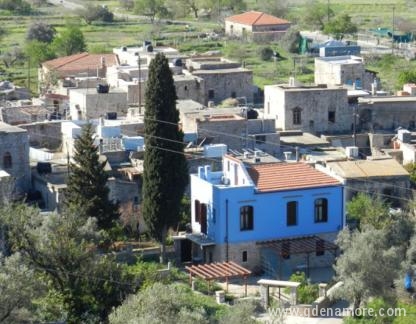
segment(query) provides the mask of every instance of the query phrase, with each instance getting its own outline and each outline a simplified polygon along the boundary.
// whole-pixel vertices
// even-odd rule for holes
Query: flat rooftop
[[[0,122],[0,132],[5,133],[24,133],[28,132],[24,129],[20,128],[16,126],[13,126],[3,122]]]
[[[329,86],[325,85],[319,86],[321,85],[301,86],[291,86],[287,84],[278,84],[274,85],[265,85],[265,89],[268,88],[273,88],[290,92],[309,91],[338,91],[347,92],[347,89],[341,86]]]
[[[75,88],[70,90],[70,94],[71,92],[75,92],[87,95],[92,95],[96,94],[105,95],[118,94],[125,93],[127,96],[127,92],[123,89],[119,88],[110,88],[108,93],[98,93],[96,89],[97,88],[92,87],[90,88]]]
[[[332,64],[344,65],[349,64],[363,64],[363,60],[361,57],[357,56],[349,55],[351,56],[346,55],[348,56],[343,56],[323,57],[319,57],[315,58],[315,61],[321,61],[326,62]]]
[[[329,142],[326,140],[309,133],[306,133],[289,131],[287,132],[279,132],[280,136],[280,142],[283,147],[285,145],[290,146],[324,146],[328,146]]]
[[[350,161],[328,162],[327,165],[328,168],[340,176],[347,179],[361,178],[380,177],[391,177],[404,176],[408,178],[409,174],[403,167],[403,166],[394,159],[390,159],[370,160],[358,160]]]
[[[218,68],[210,70],[206,69],[207,70],[196,70],[191,73],[195,75],[206,74],[220,74],[218,73],[224,74],[243,73],[252,73],[252,70],[245,68],[239,67],[237,68]]]
[[[390,103],[411,102],[416,102],[416,96],[378,96],[380,97],[374,96],[367,96],[369,97],[364,97],[358,98],[358,102],[364,104],[368,104],[370,105],[376,103]]]

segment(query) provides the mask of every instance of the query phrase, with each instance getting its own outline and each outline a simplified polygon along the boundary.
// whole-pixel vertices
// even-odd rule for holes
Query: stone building
[[[42,106],[32,106],[7,107],[0,107],[0,120],[8,124],[13,125],[25,124],[35,122],[44,121],[51,117],[54,112],[54,109],[48,109]]]
[[[276,40],[280,39],[290,27],[290,21],[272,16],[262,12],[250,11],[244,13],[228,17],[225,20],[225,31],[228,36],[240,37],[246,39],[251,39],[255,41]]]
[[[72,120],[80,120],[95,119],[100,117],[104,117],[109,113],[116,113],[115,117],[120,116],[125,116],[127,113],[128,104],[127,103],[127,92],[123,90],[114,88],[109,89],[109,91],[105,93],[100,93],[95,89],[87,89],[74,89],[70,91],[70,115]]]
[[[191,103],[189,103],[190,109],[180,108],[180,115],[184,133],[196,133],[198,141],[202,141],[207,144],[225,144],[229,149],[238,150],[246,149],[257,150],[261,150],[272,155],[277,155],[280,151],[280,147],[279,134],[275,131],[274,119],[246,119],[243,108],[224,108],[192,109]]]
[[[1,169],[8,173],[12,177],[14,178],[15,184],[15,189],[17,194],[23,194],[28,192],[31,186],[31,174],[29,162],[29,140],[27,131],[21,128],[0,122],[0,163]]]
[[[362,192],[372,195],[376,195],[392,204],[393,207],[406,207],[411,196],[409,173],[403,167],[399,162],[389,157],[378,158],[380,159],[368,160],[356,160],[348,161],[326,162],[326,168],[332,174],[343,179],[345,186],[345,197],[346,201],[350,201],[356,194]]]
[[[308,86],[266,85],[264,89],[264,117],[275,119],[276,129],[285,131],[290,130],[300,130],[314,134],[327,132],[332,133],[351,131],[353,122],[352,117],[352,109],[348,103],[347,89],[335,87],[336,88],[329,88],[325,86]]]
[[[375,72],[367,70],[365,67],[363,58],[357,56],[350,55],[346,56],[322,57],[315,58],[315,78],[314,80],[315,84],[339,85],[347,85],[359,89],[372,90],[373,85],[377,88],[378,81],[375,82],[377,75]]]
[[[216,57],[195,57],[186,60],[186,68],[192,75],[203,79],[205,84],[205,102],[202,103],[206,105],[211,101],[215,103],[219,103],[228,98],[232,98],[245,97],[247,102],[252,102],[254,91],[252,71],[243,67],[238,63],[226,60],[227,59]]]
[[[357,124],[360,129],[373,131],[384,130],[394,130],[400,127],[414,131],[416,127],[416,96],[371,96],[358,99],[357,113],[359,116],[357,119]]]
[[[64,79],[67,77],[72,77],[81,76],[86,77],[90,76],[94,77],[105,77],[107,68],[119,64],[118,58],[116,54],[91,54],[84,52],[47,61],[43,62],[41,68],[38,73],[39,84],[44,85],[52,75],[56,79]]]

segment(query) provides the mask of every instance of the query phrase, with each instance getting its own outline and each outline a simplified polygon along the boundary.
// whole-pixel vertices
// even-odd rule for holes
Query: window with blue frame
[[[242,206],[240,209],[240,230],[242,231],[253,230],[254,226],[253,217],[254,219],[253,210],[253,206],[247,205],[246,206]]]
[[[315,200],[314,213],[314,217],[315,223],[323,223],[328,221],[328,202],[326,198],[319,198]]]
[[[297,221],[298,215],[297,217],[298,209],[298,202],[296,201],[291,201],[287,203],[287,226],[293,226],[297,225]]]

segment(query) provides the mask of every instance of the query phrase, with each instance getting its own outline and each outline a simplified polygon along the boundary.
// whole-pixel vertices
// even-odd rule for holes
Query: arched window
[[[10,153],[8,152],[6,152],[3,157],[3,167],[6,169],[12,168],[12,157]]]
[[[253,206],[247,205],[246,206],[242,206],[240,209],[240,230],[242,231],[249,230],[253,230]]]
[[[328,202],[326,198],[320,198],[315,200],[314,214],[314,218],[316,223],[323,222],[327,222],[328,220]]]
[[[297,107],[293,109],[293,124],[296,125],[300,125],[301,123],[301,108]]]

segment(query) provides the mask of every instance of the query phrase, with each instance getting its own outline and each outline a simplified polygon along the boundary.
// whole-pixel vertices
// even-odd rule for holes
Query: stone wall
[[[116,112],[118,116],[125,116],[127,113],[128,104],[127,103],[127,92],[118,90],[110,89],[109,93],[99,93],[94,89],[87,90],[85,89],[70,90],[70,112],[72,120],[81,120],[92,119],[101,117],[105,117],[106,113],[111,112]]]
[[[20,193],[25,193],[31,188],[31,172],[29,162],[29,140],[27,131],[17,127],[6,125],[0,133],[0,162],[1,168],[13,177],[16,181],[16,190]]]
[[[46,148],[53,150],[60,149],[62,145],[61,121],[49,121],[47,122],[43,122],[19,125],[20,128],[27,130],[30,146]]]
[[[394,130],[400,127],[412,130],[416,130],[416,100],[410,100],[411,96],[406,98],[410,99],[405,101],[406,97],[397,97],[397,101],[392,97],[390,101],[377,101],[375,100],[369,104],[360,103],[357,111],[359,115],[357,119],[359,128],[365,130],[373,131],[384,130]]]
[[[269,120],[253,119],[249,120],[239,117],[234,117],[236,118],[219,120],[212,119],[196,120],[197,126],[198,137],[202,138],[206,137],[210,139],[212,144],[226,144],[229,149],[240,150],[244,148],[249,148],[251,149],[258,148],[272,155],[276,154],[279,150],[280,137],[274,130],[274,120],[268,119]]]
[[[266,118],[275,118],[276,122],[276,128],[284,131],[289,130],[300,130],[314,134],[328,133],[351,132],[353,121],[352,109],[348,104],[346,89],[333,88],[331,89],[314,87],[310,88],[279,86],[265,86],[265,110]],[[295,119],[295,111],[299,112],[297,122]]]
[[[253,78],[252,71],[242,68],[235,68],[226,70],[222,69],[216,70],[197,70],[191,73],[203,79],[205,83],[205,101],[203,104],[207,105],[209,100],[215,103],[219,103],[224,100],[231,97],[246,97],[248,102],[253,102]]]

